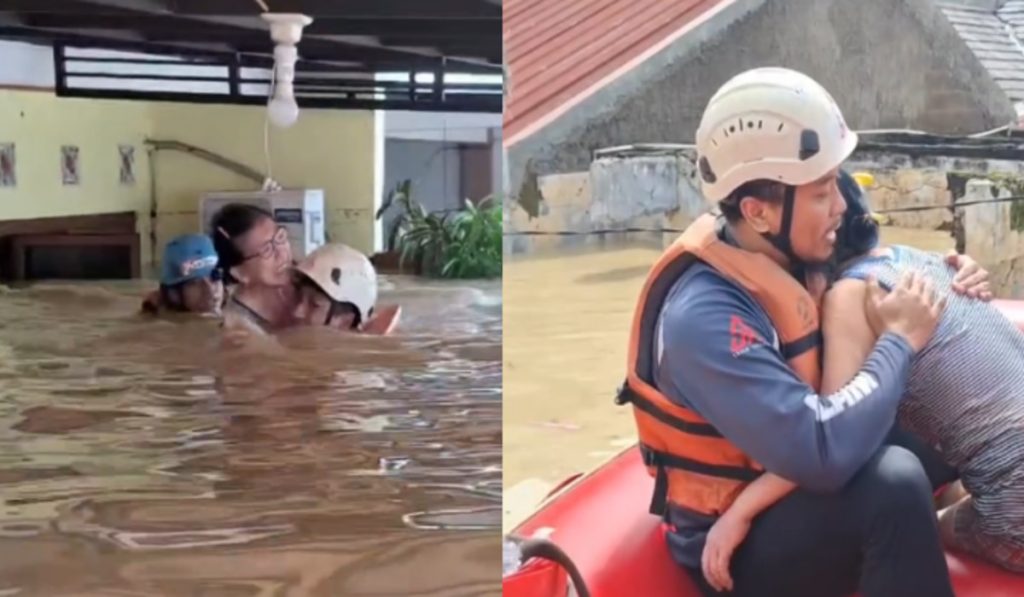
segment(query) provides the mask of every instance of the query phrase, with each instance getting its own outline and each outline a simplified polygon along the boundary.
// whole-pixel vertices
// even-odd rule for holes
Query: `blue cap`
[[[207,235],[191,234],[177,237],[170,241],[165,248],[162,265],[161,284],[166,285],[173,285],[210,276],[217,266],[218,258],[211,239]]]

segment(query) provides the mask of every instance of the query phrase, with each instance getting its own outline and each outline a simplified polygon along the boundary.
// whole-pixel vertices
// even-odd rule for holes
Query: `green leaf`
[[[412,260],[416,261],[425,275],[449,278],[475,278],[500,276],[502,268],[502,236],[503,214],[500,199],[496,194],[483,199],[477,204],[465,199],[463,208],[453,212],[431,213],[411,197],[409,180],[398,185],[389,198],[389,203],[399,205],[403,211],[396,218],[391,231],[390,242],[397,245],[402,255],[402,263]]]

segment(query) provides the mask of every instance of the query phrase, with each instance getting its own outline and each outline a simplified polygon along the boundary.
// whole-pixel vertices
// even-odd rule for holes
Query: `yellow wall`
[[[149,177],[143,140],[152,132],[149,105],[139,102],[117,102],[102,100],[60,99],[50,92],[0,90],[0,143],[15,142],[17,187],[13,188],[0,187],[0,219],[17,219],[130,211],[136,211],[144,261],[148,261],[149,207]],[[79,186],[64,186],[61,180],[61,145],[79,146],[80,182]],[[135,145],[135,184],[131,186],[120,185],[120,161],[118,147],[121,143]]]
[[[303,110],[297,123],[289,129],[270,128],[272,176],[286,188],[323,188],[325,195],[327,232],[331,240],[345,242],[367,252],[373,249],[374,177],[374,117],[371,111]],[[264,152],[264,108],[256,107],[159,103],[153,105],[154,137],[185,142],[220,154],[262,172],[266,171]],[[200,194],[205,191],[258,189],[259,185],[209,163],[179,152],[160,151],[155,157],[159,207],[158,236],[163,243],[174,234],[198,230],[197,206]]]
[[[156,138],[180,141],[212,151],[264,172],[264,107],[57,98],[51,92],[0,90],[0,143],[16,142],[18,188],[0,190],[0,220],[136,210],[144,263],[150,262],[149,218],[150,206],[149,164],[143,139]],[[271,127],[272,175],[284,188],[321,188],[325,191],[327,236],[370,253],[374,242],[374,113],[367,111],[303,110],[297,123],[286,131]],[[200,194],[205,191],[258,189],[259,185],[210,163],[176,152],[162,151],[154,154],[158,210],[157,227],[157,252],[173,235],[199,230],[197,206]],[[82,183],[78,188],[61,186],[60,145],[79,145]],[[136,146],[136,185],[120,186],[118,145],[129,143]]]

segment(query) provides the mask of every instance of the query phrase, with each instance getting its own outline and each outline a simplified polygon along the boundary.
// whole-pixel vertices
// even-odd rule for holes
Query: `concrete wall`
[[[623,158],[607,158],[596,160],[588,172],[548,175],[538,179],[538,192],[544,199],[540,204],[541,213],[534,218],[517,202],[505,202],[505,252],[509,254],[544,252],[550,250],[592,248],[629,242],[661,244],[676,235],[672,230],[680,230],[706,209],[693,177],[693,161],[686,155],[666,155]]]
[[[692,146],[641,153],[631,152],[598,158],[586,172],[543,176],[538,179],[539,214],[532,218],[520,204],[510,202],[506,207],[506,252],[514,254],[597,246],[612,241],[663,243],[708,209],[700,194]],[[845,166],[849,171],[866,170],[875,175],[875,185],[868,190],[873,209],[880,210],[932,206],[950,207],[964,193],[963,186],[970,176],[1024,178],[1024,162],[1006,160],[901,154],[877,150],[855,152]],[[889,214],[892,225],[904,228],[953,232],[953,213],[948,208]],[[987,229],[965,227],[966,238],[988,236]]]
[[[969,205],[963,208],[965,235],[965,252],[976,259],[990,270],[993,289],[996,296],[1020,298],[1024,295],[1024,203],[1014,202]],[[1019,196],[1024,188],[1024,177],[1016,178],[1016,184],[1008,185],[986,179],[970,180],[966,186],[966,191],[960,201],[976,201],[1000,197]]]
[[[910,0],[895,3],[888,0],[792,0],[769,2],[762,0],[738,0],[718,16],[588,98],[544,130],[508,148],[509,190],[529,213],[539,213],[535,176],[586,170],[595,149],[634,143],[690,143],[710,94],[734,74],[755,66],[784,65],[809,73],[832,91],[853,128],[911,128],[944,133],[973,133],[1005,124],[1016,117],[1010,103],[931,0]]]
[[[455,144],[431,141],[388,139],[385,145],[384,193],[390,193],[402,180],[411,179],[411,196],[429,211],[438,211],[458,208],[460,204],[460,163],[459,146]],[[384,214],[382,227],[386,236],[399,212],[395,207]]]
[[[430,211],[436,211],[455,208],[459,205],[460,187],[460,150],[457,144],[428,141],[388,140],[385,146],[385,192],[390,192],[401,180],[408,179],[412,181],[412,196]]]
[[[462,209],[466,199],[476,202],[499,192],[501,162],[495,163],[496,150],[500,151],[500,136],[496,138],[491,131],[485,130],[481,142],[454,143],[419,139],[389,138],[386,142],[383,194],[388,195],[403,180],[411,180],[412,197],[431,212]],[[392,225],[399,212],[395,207],[385,212],[382,222],[385,240]]]
[[[949,206],[964,193],[963,185],[969,176],[1009,175],[1014,177],[1024,175],[1024,163],[1010,160],[950,157],[944,156],[913,156],[879,151],[858,151],[845,166],[849,171],[864,170],[871,172],[875,177],[875,185],[869,190],[873,210],[881,210],[929,206]],[[931,230],[950,230],[953,224],[952,212],[948,210],[925,210],[912,212],[896,213],[887,216],[895,226]],[[960,188],[956,188],[956,180],[949,179],[951,174],[962,179]]]
[[[464,113],[388,111],[386,120],[385,133],[388,139],[398,139],[428,141],[440,141],[470,143],[490,143],[489,131],[502,128],[502,114],[486,113]]]
[[[501,114],[388,111],[385,118],[385,130],[388,146],[392,146],[392,142],[434,142],[434,146],[464,144],[471,156],[462,155],[457,158],[463,162],[459,172],[462,177],[463,195],[475,200],[491,194],[501,193],[502,170],[501,155],[501,129],[502,123]],[[417,153],[413,145],[395,145],[395,159],[387,161],[385,179],[385,193],[392,189],[394,183],[403,178],[412,178],[411,172],[415,174],[416,155],[412,155],[413,165],[406,165],[398,157],[404,152]],[[428,175],[432,177],[445,177],[444,173],[440,171]],[[488,159],[474,154],[480,152],[490,154]]]

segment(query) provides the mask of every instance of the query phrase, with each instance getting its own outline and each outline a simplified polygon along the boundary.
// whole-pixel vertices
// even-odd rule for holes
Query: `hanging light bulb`
[[[295,100],[293,85],[296,61],[298,57],[296,45],[301,39],[302,28],[312,23],[312,18],[299,14],[285,14],[265,13],[261,16],[270,26],[272,39],[277,43],[274,50],[275,63],[273,95],[268,104],[268,117],[274,125],[283,128],[293,125],[298,120],[299,108]]]
[[[268,115],[271,122],[276,126],[283,128],[289,127],[297,121],[299,114],[299,108],[294,99],[289,98],[275,97],[268,103]]]

